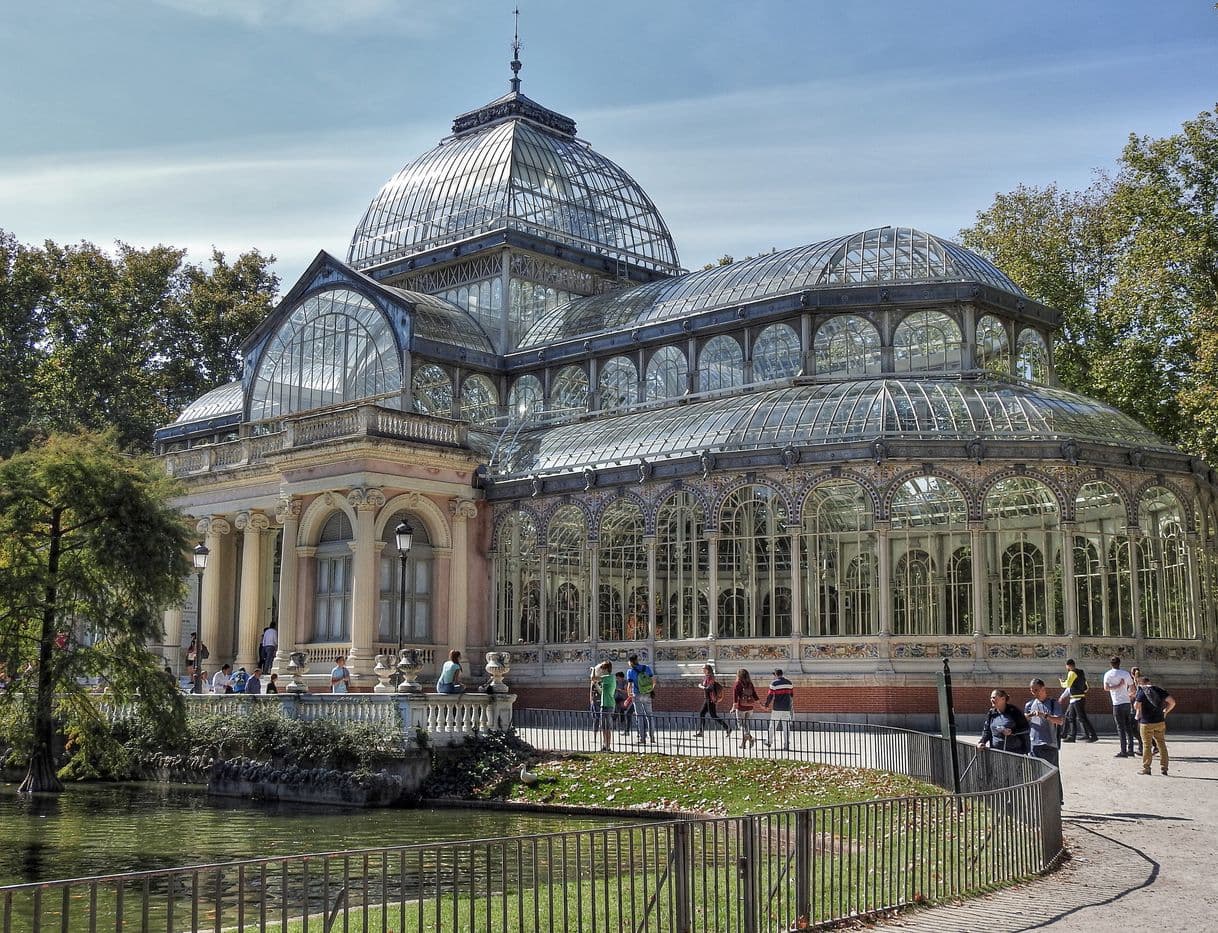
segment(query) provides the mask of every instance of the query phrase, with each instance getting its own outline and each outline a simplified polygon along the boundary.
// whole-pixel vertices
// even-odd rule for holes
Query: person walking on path
[[[742,668],[738,670],[733,688],[733,703],[732,710],[736,715],[741,733],[741,743],[743,749],[751,745],[756,743],[751,731],[750,724],[753,711],[759,700],[757,693],[747,669]]]
[[[277,652],[278,642],[278,633],[275,623],[271,623],[264,630],[261,637],[259,653],[259,666],[265,671],[272,667]]]
[[[1112,701],[1113,718],[1116,724],[1120,743],[1120,751],[1114,756],[1120,758],[1131,757],[1134,749],[1134,734],[1136,727],[1132,714],[1132,706],[1130,698],[1130,688],[1133,684],[1132,675],[1121,667],[1121,658],[1113,655],[1110,659],[1110,668],[1104,675],[1103,686],[1108,692]]]
[[[1074,742],[1081,727],[1087,742],[1098,742],[1098,736],[1088,717],[1085,704],[1088,687],[1085,671],[1077,667],[1074,659],[1068,659],[1066,663],[1067,671],[1065,676],[1060,682],[1063,689],[1069,692],[1069,705],[1065,719],[1065,726],[1067,734],[1062,741]]]
[[[1028,754],[1029,723],[1023,712],[1017,705],[1010,703],[1009,695],[1003,690],[997,688],[991,692],[990,700],[991,706],[987,714],[983,732],[977,744],[981,747],[989,747],[1019,754]]]
[[[708,716],[720,725],[726,732],[730,733],[731,727],[717,712],[717,704],[722,699],[723,691],[722,685],[717,681],[714,670],[711,664],[705,664],[703,670],[703,679],[701,685],[704,695],[704,701],[699,713],[699,725],[694,737],[702,737],[705,725],[705,721]]]
[[[655,686],[655,675],[650,666],[640,663],[637,654],[631,654],[628,658],[629,668],[626,675],[632,705],[638,725],[639,738],[638,745],[646,744],[649,731],[651,744],[656,744],[656,736],[653,712],[653,702]]]
[[[593,668],[590,686],[590,703],[595,715],[595,727],[601,734],[601,751],[611,751],[612,724],[615,708],[616,679],[613,674],[611,662],[606,660]]]
[[[1032,698],[1025,705],[1024,712],[1028,721],[1031,755],[1046,761],[1059,769],[1058,779],[1059,793],[1064,804],[1064,791],[1062,787],[1060,775],[1060,749],[1058,743],[1058,728],[1063,722],[1062,709],[1059,701],[1049,695],[1049,691],[1044,681],[1038,677],[1030,682],[1029,688]]]
[[[1143,675],[1135,698],[1134,707],[1140,727],[1143,749],[1141,774],[1150,775],[1154,746],[1158,748],[1161,774],[1165,776],[1169,774],[1169,754],[1166,742],[1166,717],[1175,707],[1175,701],[1166,690],[1153,685],[1149,676]]]
[[[764,704],[770,711],[770,719],[764,744],[768,747],[772,745],[777,727],[781,723],[783,734],[783,751],[790,751],[791,728],[793,717],[793,683],[784,676],[782,669],[774,669],[773,674],[774,679],[770,683]]]

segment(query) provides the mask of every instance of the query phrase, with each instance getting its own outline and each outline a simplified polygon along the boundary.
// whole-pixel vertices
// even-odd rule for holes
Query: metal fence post
[[[756,863],[757,845],[757,817],[744,817],[741,821],[741,856],[738,860],[738,875],[741,883],[742,897],[742,933],[757,933],[757,867]]]
[[[811,838],[812,828],[811,811],[801,810],[795,814],[796,835],[795,856],[795,906],[797,918],[804,917],[811,919],[812,894],[811,889],[813,847]]]
[[[672,840],[673,850],[671,862],[673,874],[673,887],[675,914],[675,933],[688,933],[692,930],[690,913],[691,869],[690,825],[684,821],[674,824]]]

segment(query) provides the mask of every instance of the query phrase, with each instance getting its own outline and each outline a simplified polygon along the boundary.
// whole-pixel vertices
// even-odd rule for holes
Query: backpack
[[[232,675],[230,682],[230,686],[234,693],[243,693],[247,682],[249,678],[247,674],[243,669]]]
[[[640,669],[637,673],[636,677],[637,689],[640,695],[648,695],[652,693],[654,689],[654,676],[644,669]]]

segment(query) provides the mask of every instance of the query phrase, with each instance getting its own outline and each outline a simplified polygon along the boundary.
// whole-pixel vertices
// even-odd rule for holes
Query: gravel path
[[[1160,933],[1218,931],[1218,883],[1213,866],[1218,850],[1218,736],[1211,734],[1169,734],[1170,777],[1160,775],[1156,758],[1151,776],[1140,775],[1140,759],[1116,759],[1116,738],[1063,746],[1062,771],[1065,784],[1064,835],[1071,857],[1059,870],[1030,883],[970,901],[909,912],[873,925],[873,929],[910,931],[1011,933],[1034,930],[1145,930]]]

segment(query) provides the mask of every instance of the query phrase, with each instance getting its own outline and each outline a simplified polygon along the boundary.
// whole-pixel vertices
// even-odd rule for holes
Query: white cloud
[[[184,13],[236,22],[253,29],[272,26],[278,29],[293,28],[311,32],[327,33],[337,29],[349,30],[359,26],[375,26],[378,31],[401,32],[418,35],[432,34],[461,13],[466,4],[463,0],[446,0],[442,4],[423,0],[285,0],[154,0],[159,4]]]

